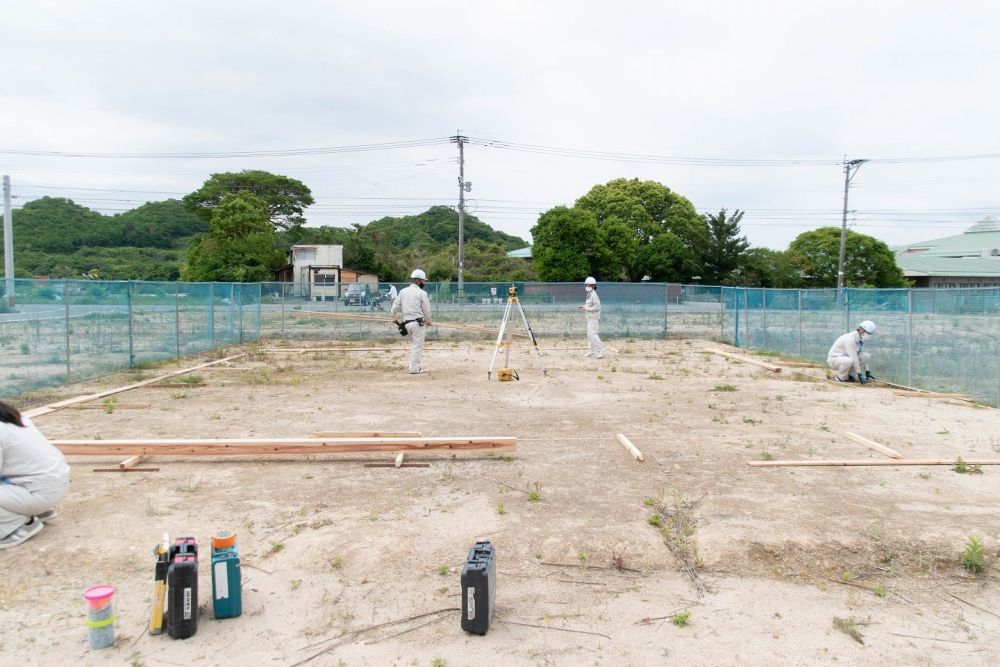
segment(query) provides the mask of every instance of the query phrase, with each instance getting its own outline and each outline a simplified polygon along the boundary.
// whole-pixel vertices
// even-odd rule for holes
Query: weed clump
[[[969,572],[975,574],[983,572],[985,568],[984,555],[984,551],[982,542],[977,536],[970,536],[964,549],[962,555],[962,566]]]

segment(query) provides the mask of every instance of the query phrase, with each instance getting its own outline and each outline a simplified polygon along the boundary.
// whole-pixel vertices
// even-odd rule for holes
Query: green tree
[[[730,272],[722,284],[732,286],[776,288],[795,288],[803,285],[801,271],[792,264],[789,254],[785,251],[779,251],[766,248],[751,248],[745,254],[739,267]]]
[[[702,251],[702,283],[710,285],[720,285],[725,284],[731,273],[740,267],[743,262],[750,245],[746,238],[740,235],[740,223],[744,215],[743,211],[737,210],[730,216],[724,208],[717,214],[707,214],[703,216],[708,230],[707,242]]]
[[[639,251],[642,246],[650,243],[663,232],[670,232],[680,240],[685,250],[680,274],[685,282],[701,272],[701,253],[708,240],[708,227],[690,201],[659,182],[620,178],[603,185],[597,185],[576,201],[575,207],[592,213],[602,230],[614,229],[608,240],[615,245],[614,256],[619,268],[618,275],[608,277],[640,280],[644,273],[635,263],[640,257]],[[650,250],[641,256],[648,258]],[[625,228],[630,234],[622,234]]]
[[[687,278],[685,271],[685,265],[687,258],[687,252],[681,240],[674,234],[670,232],[660,232],[650,242],[642,245],[637,252],[635,267],[642,277],[657,282],[685,282]]]
[[[182,271],[183,279],[193,281],[254,282],[273,280],[274,271],[283,264],[284,258],[276,243],[275,233],[269,218],[267,204],[263,199],[247,192],[224,195],[213,211],[208,233],[194,241],[188,251],[188,264]]]
[[[884,288],[907,287],[908,283],[895,260],[895,256],[885,243],[867,235],[848,231],[846,242],[845,265],[845,287],[871,287]],[[840,229],[833,227],[824,227],[801,234],[791,242],[788,251],[792,264],[801,271],[806,286],[821,288],[836,287],[839,264]]]
[[[227,194],[249,193],[259,198],[264,202],[269,220],[276,229],[290,229],[304,224],[303,210],[314,202],[310,189],[300,181],[286,176],[274,174],[263,170],[245,170],[240,172],[230,172],[213,174],[199,189],[185,196],[183,200],[186,206],[204,221],[209,222],[212,218],[214,209],[221,204]]]
[[[585,210],[560,206],[543,213],[531,231],[534,242],[532,248],[533,262],[538,279],[544,281],[579,281],[591,275],[597,278],[607,277],[614,266],[614,259],[609,250],[604,235],[593,214]]]

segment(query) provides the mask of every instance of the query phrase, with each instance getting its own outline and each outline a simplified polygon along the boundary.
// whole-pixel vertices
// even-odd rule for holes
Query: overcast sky
[[[996,2],[642,2],[255,2],[75,2],[3,2],[0,149],[102,153],[202,153],[330,147],[443,138],[453,135],[590,152],[591,157],[565,157],[474,144],[466,146],[466,178],[473,183],[468,209],[494,227],[526,238],[540,211],[572,202],[596,184],[620,177],[657,180],[690,199],[701,212],[744,208],[743,231],[754,245],[783,249],[800,232],[841,221],[844,157],[874,159],[861,167],[850,189],[851,227],[893,245],[956,234],[989,213],[1000,214],[1000,3]],[[445,142],[415,148],[278,157],[105,159],[0,153],[0,172],[12,176],[16,206],[43,195],[69,197],[98,211],[113,212],[192,191],[214,172],[258,168],[297,177],[311,188],[318,203],[307,212],[310,225],[343,225],[457,203],[457,149]],[[694,161],[594,159],[593,152],[742,162],[742,166],[698,165]],[[888,159],[990,155],[994,158],[894,163]],[[822,161],[799,165],[761,166],[762,159]]]

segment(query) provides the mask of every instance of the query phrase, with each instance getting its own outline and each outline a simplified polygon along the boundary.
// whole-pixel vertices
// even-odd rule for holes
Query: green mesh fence
[[[389,322],[389,283],[369,285],[260,283],[251,284],[17,280],[14,311],[0,307],[0,396],[13,396],[33,389],[83,380],[130,367],[264,338],[295,340],[399,340],[397,329]],[[896,290],[784,290],[649,283],[602,283],[598,290],[602,303],[601,333],[607,338],[690,338],[725,341],[750,350],[777,353],[823,364],[833,340],[865,319],[875,320],[879,332],[864,347],[872,353],[874,374],[888,381],[939,391],[967,393],[985,403],[1000,405],[1000,288]],[[552,338],[585,338],[585,320],[578,308],[586,298],[582,283],[514,283],[527,320],[542,346]],[[427,284],[434,320],[495,328],[503,315],[510,283],[466,283],[460,295],[456,283]],[[484,339],[481,333],[433,327],[429,339]],[[311,316],[315,313],[337,314],[342,317]],[[395,283],[397,291],[408,283]]]
[[[261,323],[261,286],[257,284],[89,281],[15,280],[12,308],[0,306],[0,396],[12,396],[32,390],[93,378],[108,373],[259,338]]]
[[[836,335],[855,329],[860,321],[870,319],[878,325],[877,335],[865,341],[865,350],[872,355],[873,373],[882,379],[905,385],[937,391],[969,394],[978,401],[997,406],[1000,401],[1000,288],[928,289],[909,290],[901,289],[790,290],[723,288],[724,304],[723,338],[738,346],[757,351],[780,353],[823,364]]]

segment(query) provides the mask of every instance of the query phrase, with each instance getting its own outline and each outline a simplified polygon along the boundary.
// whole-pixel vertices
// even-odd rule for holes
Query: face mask
[[[421,281],[418,284],[421,289],[424,290],[426,289],[425,285],[427,284]]]
[[[585,290],[588,292],[592,292],[593,291],[593,287],[588,285],[589,286],[585,286]]]

